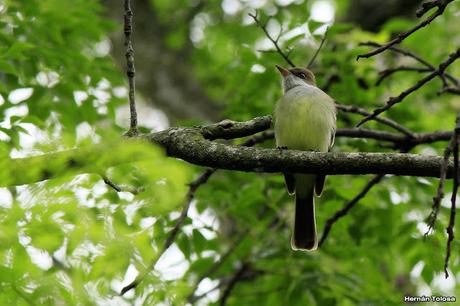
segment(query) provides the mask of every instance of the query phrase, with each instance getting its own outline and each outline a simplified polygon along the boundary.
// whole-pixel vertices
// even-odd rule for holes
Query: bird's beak
[[[276,67],[284,78],[285,77],[289,75],[290,75],[290,71],[286,69],[279,65],[275,65]]]

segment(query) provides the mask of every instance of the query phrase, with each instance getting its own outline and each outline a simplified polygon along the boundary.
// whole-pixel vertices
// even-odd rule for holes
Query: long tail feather
[[[314,198],[313,193],[314,191],[312,187],[311,191],[306,197],[302,196],[296,195],[296,200],[295,219],[293,236],[291,240],[291,245],[294,250],[301,250],[312,251],[317,249],[317,236],[316,232],[315,209]]]

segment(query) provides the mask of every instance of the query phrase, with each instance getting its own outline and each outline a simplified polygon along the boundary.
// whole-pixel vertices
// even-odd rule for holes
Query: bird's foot
[[[277,149],[278,149],[281,154],[283,150],[288,150],[287,146],[278,146]]]

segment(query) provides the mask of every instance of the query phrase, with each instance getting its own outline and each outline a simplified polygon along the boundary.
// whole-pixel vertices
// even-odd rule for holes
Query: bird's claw
[[[277,149],[278,149],[280,153],[284,150],[285,150],[289,149],[285,146],[278,146]]]

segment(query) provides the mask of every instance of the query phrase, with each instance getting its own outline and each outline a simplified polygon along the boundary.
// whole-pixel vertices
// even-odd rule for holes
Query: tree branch
[[[442,6],[443,7],[447,6],[448,3],[454,1],[452,0],[432,0],[434,1],[429,1],[422,4],[422,6],[416,11],[416,15],[419,19],[420,18],[431,9],[435,7],[438,7],[440,10]]]
[[[393,46],[389,48],[389,50],[403,55],[407,57],[411,58],[425,66],[425,67],[430,69],[431,71],[435,71],[436,67],[418,55],[411,51],[394,46]],[[460,81],[456,78],[451,75],[451,74],[444,72],[443,74],[439,75],[443,83],[444,88],[448,86],[447,78],[450,81],[457,87],[460,85]],[[383,45],[373,42],[363,42],[365,43],[360,43],[360,45],[369,46],[379,47]]]
[[[454,130],[453,143],[454,168],[453,187],[451,199],[451,205],[449,223],[446,230],[448,237],[446,248],[446,253],[444,267],[445,274],[445,278],[449,278],[448,268],[449,260],[451,253],[451,244],[454,239],[454,233],[456,210],[456,202],[459,184],[460,171],[459,162],[459,148],[460,126],[460,114],[456,120],[456,126]]]
[[[197,165],[222,169],[252,172],[266,172],[270,173],[279,172],[326,174],[387,174],[417,176],[439,177],[439,172],[442,162],[442,157],[411,154],[391,153],[351,153],[337,152],[327,153],[272,149],[241,147],[214,142],[210,141],[204,137],[199,128],[172,128],[165,131],[142,136],[142,138],[158,144],[166,148],[168,155],[182,159]],[[449,161],[448,176],[452,176],[453,163]],[[220,131],[220,138],[225,138],[227,134]],[[214,134],[211,138],[215,138]]]
[[[367,53],[356,56],[358,61],[361,58],[368,58],[376,55],[382,52],[395,45],[401,43],[405,39],[420,29],[428,25],[439,16],[442,15],[445,9],[449,3],[454,0],[437,0],[439,1],[432,1],[437,3],[430,7],[426,6],[426,10],[422,5],[422,9],[417,10],[417,16],[421,16],[431,8],[436,6],[438,9],[430,16],[409,30],[398,35],[395,38],[381,46]]]
[[[103,175],[102,178],[105,184],[107,185],[117,192],[127,192],[131,193],[135,195],[139,193],[144,191],[144,188],[142,187],[138,188],[126,186],[122,186],[117,184],[107,177],[108,176]]]
[[[406,66],[397,66],[399,67],[385,69],[379,72],[379,77],[377,81],[376,80],[376,85],[379,86],[383,81],[384,80],[393,74],[397,72],[404,71],[413,71],[421,73],[429,72],[433,70],[427,67],[425,68]]]
[[[258,17],[258,13],[257,9],[255,14],[249,13],[248,15],[253,18],[254,22],[255,21],[256,25],[262,29],[266,36],[272,43],[276,49],[276,50],[291,67],[295,67],[295,65],[289,58],[288,54],[284,53],[278,44],[280,36],[281,36],[282,32],[280,30],[279,36],[275,39],[269,34],[267,29],[266,27],[266,23],[262,23],[259,19]],[[270,16],[269,19],[271,18]]]
[[[127,64],[127,69],[126,71],[129,83],[129,94],[130,116],[130,128],[126,135],[129,136],[134,136],[138,134],[137,123],[137,115],[135,99],[135,74],[134,55],[134,51],[131,40],[133,25],[132,27],[133,13],[131,7],[131,0],[124,0],[124,8],[125,12],[124,19],[124,25],[125,43],[126,51],[125,55]]]
[[[422,79],[418,81],[415,85],[407,89],[398,95],[399,96],[389,98],[385,103],[385,105],[381,107],[374,110],[371,115],[367,116],[360,121],[357,125],[357,128],[366,122],[375,118],[380,114],[386,111],[396,104],[401,102],[406,97],[420,88],[431,80],[438,75],[442,75],[447,67],[454,62],[460,57],[460,48],[453,53],[449,55],[448,59],[440,64],[438,69],[434,71]]]
[[[380,117],[376,117],[374,120],[390,127],[410,137],[413,137],[413,132],[408,129],[395,121],[392,120],[387,118]],[[352,105],[341,104],[336,102],[336,105],[335,103],[337,109],[346,112],[355,113],[364,116],[369,116],[372,114],[371,113],[362,108]]]
[[[319,46],[316,50],[306,67],[309,69],[313,64],[316,59],[316,58],[321,50],[326,40],[329,27],[327,27],[325,32],[322,38]]]
[[[285,150],[281,153],[275,149],[247,148],[219,143],[211,140],[243,137],[267,130],[271,124],[271,116],[253,118],[246,122],[236,122],[228,120],[207,126],[177,127],[154,133],[141,135],[136,138],[163,146],[170,156],[177,157],[198,165],[233,170],[263,172],[283,172],[285,166],[300,172],[334,174],[377,174],[390,173],[401,175],[439,176],[439,157],[382,153],[317,153]],[[1,164],[3,169],[0,179],[0,187],[30,184],[66,175],[74,175],[84,173],[103,173],[108,168],[124,163],[154,158],[149,150],[145,150],[145,145],[136,146],[134,141],[125,140],[115,144],[109,143],[24,158],[3,159]],[[405,147],[448,140],[454,133],[442,131],[430,133],[413,133],[411,137],[388,132],[363,129],[340,129],[336,132],[338,137],[366,138],[391,142],[394,148],[400,149]],[[244,141],[243,146],[250,146],[268,139],[272,139],[274,135],[271,130]],[[399,166],[407,161],[411,163]],[[341,169],[332,169],[340,165]],[[371,168],[366,169],[367,162]]]

